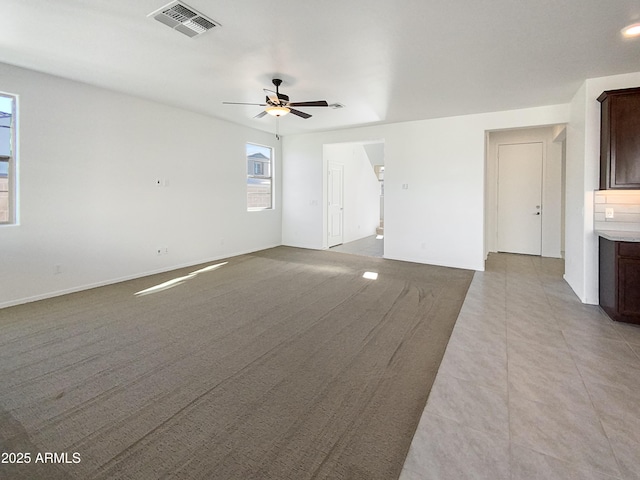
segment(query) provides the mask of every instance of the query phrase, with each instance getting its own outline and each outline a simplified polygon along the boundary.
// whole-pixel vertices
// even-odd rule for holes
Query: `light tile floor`
[[[354,241],[332,247],[328,250],[330,251],[353,254],[374,257],[383,257],[384,247],[384,239],[377,239],[377,235],[373,235]]]
[[[562,277],[564,266],[563,260],[508,254],[490,254],[485,272],[476,272],[461,311],[405,463],[400,480],[459,480],[468,479],[515,480],[558,479],[603,480],[621,479],[640,480],[640,327],[613,322],[597,307],[582,304]]]

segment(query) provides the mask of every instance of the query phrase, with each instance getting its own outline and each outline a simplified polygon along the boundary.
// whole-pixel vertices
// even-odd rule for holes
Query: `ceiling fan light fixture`
[[[290,109],[286,107],[280,106],[270,106],[265,109],[266,112],[271,115],[276,117],[280,117],[285,115],[289,113]]]
[[[631,25],[630,25],[622,29],[622,33],[625,37],[629,38],[636,37],[640,36],[640,23],[636,23]]]

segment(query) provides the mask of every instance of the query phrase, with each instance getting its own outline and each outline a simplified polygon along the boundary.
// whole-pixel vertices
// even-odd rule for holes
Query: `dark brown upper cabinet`
[[[601,141],[600,164],[600,189],[640,189],[640,87],[626,89],[605,91],[597,98],[601,105]]]

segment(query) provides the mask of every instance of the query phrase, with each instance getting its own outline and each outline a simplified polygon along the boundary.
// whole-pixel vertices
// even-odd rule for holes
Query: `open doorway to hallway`
[[[335,252],[346,253],[358,255],[383,258],[384,253],[384,241],[381,235],[372,235],[367,237],[330,248],[330,251]]]
[[[326,175],[327,235],[326,244],[331,250],[370,256],[382,257],[384,253],[384,142],[380,141],[331,144],[324,145],[323,154]]]
[[[566,134],[565,125],[548,126],[486,132],[485,194],[485,257],[490,252],[521,253],[546,257],[561,258],[564,250],[565,149],[564,145]]]

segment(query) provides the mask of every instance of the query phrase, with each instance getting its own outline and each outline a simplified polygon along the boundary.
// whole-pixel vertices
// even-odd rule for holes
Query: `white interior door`
[[[497,238],[498,251],[535,255],[541,255],[542,221],[542,179],[543,145],[540,141],[535,143],[509,144],[498,146],[498,233]]]
[[[344,184],[343,186],[344,165],[333,162],[329,163],[328,178],[328,248],[343,243],[343,192]]]

